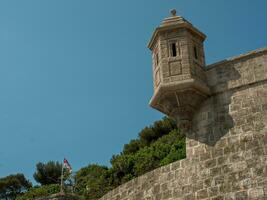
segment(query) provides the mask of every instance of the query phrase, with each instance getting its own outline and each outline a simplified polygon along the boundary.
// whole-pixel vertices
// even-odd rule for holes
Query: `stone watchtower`
[[[154,170],[122,185],[105,195],[101,200],[146,200],[150,199],[165,200],[267,200],[267,48],[263,48],[215,63],[207,66],[205,62],[203,43],[205,39],[205,35],[183,18],[177,15],[174,9],[170,17],[166,18],[154,32],[148,46],[152,52],[153,64],[154,94],[150,102],[152,107],[175,119],[180,129],[186,136],[186,158]]]
[[[152,51],[153,63],[154,94],[149,104],[154,108],[175,119],[182,130],[186,130],[191,127],[191,123],[193,115],[202,102],[210,95],[210,90],[207,84],[206,75],[204,71],[205,63],[205,58],[203,44],[206,36],[190,23],[180,16],[176,16],[176,10],[171,11],[172,16],[163,20],[160,26],[156,28],[150,41],[148,47]]]

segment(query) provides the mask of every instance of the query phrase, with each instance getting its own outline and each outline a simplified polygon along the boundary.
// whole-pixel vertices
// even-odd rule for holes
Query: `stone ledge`
[[[263,47],[265,48],[260,48],[252,51],[246,52],[248,53],[240,54],[241,55],[231,57],[214,63],[206,66],[205,69],[208,70],[212,69],[213,68],[218,66],[228,64],[226,63],[234,62],[241,59],[245,58],[249,58],[253,56],[255,56],[262,53],[266,53],[267,55],[267,47]]]
[[[55,193],[57,194],[53,194],[49,196],[45,197],[36,198],[35,200],[76,200],[80,199],[75,195],[71,194],[67,194]]]

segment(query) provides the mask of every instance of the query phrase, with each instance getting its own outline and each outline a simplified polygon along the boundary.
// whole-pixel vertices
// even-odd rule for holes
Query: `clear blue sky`
[[[155,27],[160,23],[163,18],[168,16],[170,8],[176,8],[178,14],[184,16],[208,36],[205,44],[207,63],[211,63],[258,48],[267,46],[267,0],[237,0],[231,1],[215,0],[102,0],[3,0],[0,3],[0,139],[0,177],[13,173],[22,172],[31,180],[37,161],[45,162],[49,160],[62,160],[65,156],[76,170],[90,163],[109,164],[109,160],[113,154],[119,153],[125,143],[134,138],[143,127],[150,124],[156,120],[161,119],[162,115],[148,106],[149,100],[153,92],[152,86],[151,59],[150,51],[145,47]]]

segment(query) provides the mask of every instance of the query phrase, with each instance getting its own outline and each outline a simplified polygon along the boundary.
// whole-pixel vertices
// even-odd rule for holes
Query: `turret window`
[[[159,57],[157,52],[156,55],[156,59],[155,57],[156,67],[159,63]]]
[[[197,48],[198,47],[194,46],[194,57],[197,61],[198,57],[198,53]]]
[[[172,57],[176,57],[177,55],[176,42],[175,44],[174,42],[170,44],[171,54]]]

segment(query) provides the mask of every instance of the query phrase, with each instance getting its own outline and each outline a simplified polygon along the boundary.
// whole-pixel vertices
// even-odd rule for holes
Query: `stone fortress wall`
[[[186,148],[187,158],[151,171],[120,186],[104,196],[99,200],[191,200],[200,199],[223,200],[244,200],[248,199],[267,200],[267,60],[267,49],[261,49],[210,65],[206,67],[203,44],[206,36],[182,17],[176,16],[176,12],[172,11],[172,17],[166,18],[163,22],[155,31],[148,46],[152,51],[154,60],[153,64],[154,94],[150,103],[152,107],[176,119],[179,127],[186,136]]]
[[[193,119],[193,131],[187,135],[187,158],[162,167],[154,170],[144,175],[130,181],[105,195],[101,200],[155,200],[210,199],[214,200],[251,199],[260,200],[267,199],[267,83],[267,49],[259,49],[259,50],[211,65],[206,68],[208,84],[212,89],[212,95],[207,100],[203,102]]]

